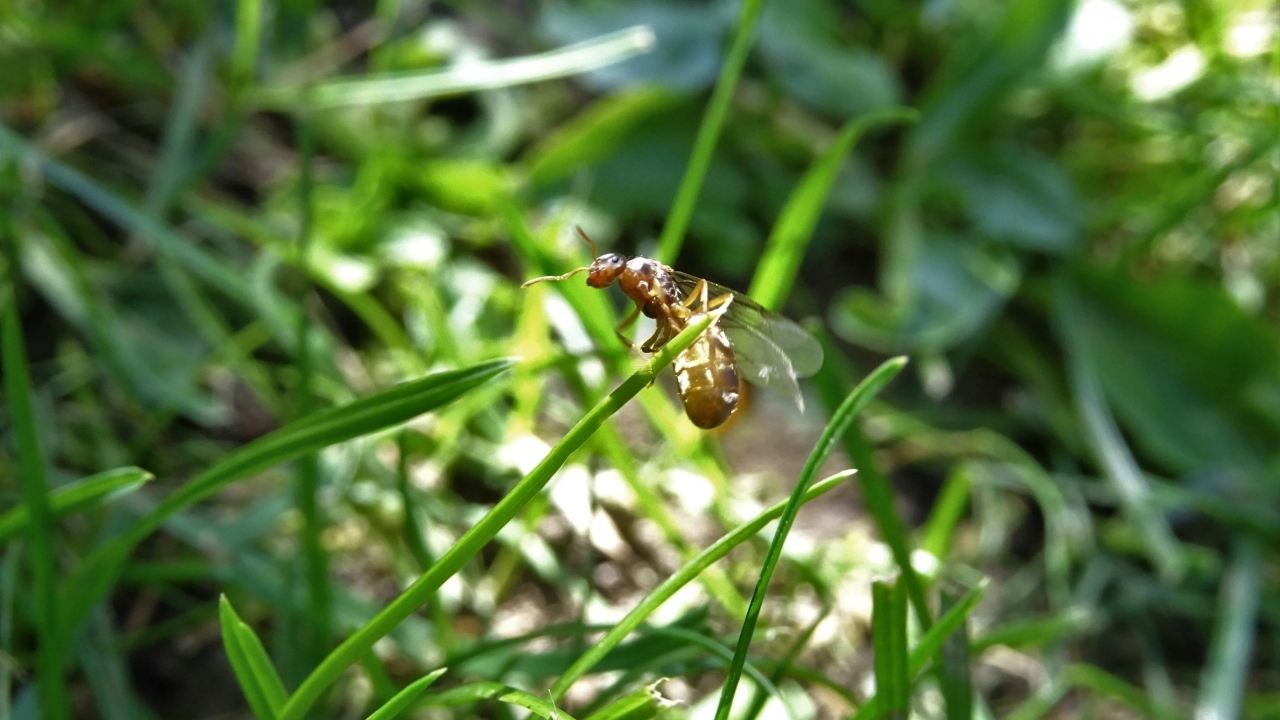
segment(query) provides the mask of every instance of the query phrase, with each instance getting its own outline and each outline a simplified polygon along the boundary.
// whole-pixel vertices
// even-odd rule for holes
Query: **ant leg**
[[[696,301],[700,298],[705,306],[707,293],[707,284],[705,279],[700,279],[688,296],[680,305],[685,308],[691,308]]]
[[[638,304],[630,314],[619,323],[615,328],[615,332],[624,345],[630,349],[635,346],[622,332],[637,321],[641,308]]]
[[[724,294],[715,299],[710,301],[710,303],[704,303],[704,311],[712,310],[728,302],[732,298],[732,294]]]

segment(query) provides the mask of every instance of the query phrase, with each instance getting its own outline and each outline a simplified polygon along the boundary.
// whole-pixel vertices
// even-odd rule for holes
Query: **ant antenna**
[[[580,238],[588,244],[591,249],[593,258],[598,257],[599,254],[597,245],[592,239],[587,236],[580,226],[575,225],[575,229]]]
[[[556,276],[544,276],[528,280],[521,285],[522,288],[527,288],[532,285],[542,282],[553,282],[566,280],[579,273],[590,270],[590,267],[580,267],[562,275]]]

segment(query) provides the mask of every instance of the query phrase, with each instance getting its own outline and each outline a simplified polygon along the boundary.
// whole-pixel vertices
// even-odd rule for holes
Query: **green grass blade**
[[[238,0],[236,9],[235,42],[232,53],[230,74],[232,87],[245,87],[252,83],[258,55],[263,12],[263,0]]]
[[[944,699],[947,720],[971,720],[973,708],[973,689],[970,673],[971,648],[967,621],[955,632],[945,640],[942,651],[939,684]],[[940,609],[944,614],[956,604],[957,599],[948,591],[944,589],[940,594],[941,605]]]
[[[136,467],[124,467],[103,472],[72,482],[53,491],[48,497],[48,507],[55,520],[104,501],[120,497],[138,489],[154,477],[151,473]],[[31,517],[28,506],[24,504],[0,516],[0,544],[27,530]]]
[[[552,703],[526,692],[496,682],[483,681],[468,684],[429,696],[421,704],[430,707],[454,707],[486,700],[494,700],[524,708],[547,720],[573,720],[572,716],[559,709]]]
[[[1039,647],[1071,637],[1087,630],[1092,621],[1088,612],[1083,608],[1068,608],[1068,609],[1047,617],[1011,621],[988,629],[974,639],[972,650],[973,654],[977,655],[994,646],[999,645],[1015,649]]]
[[[874,458],[872,446],[866,439],[857,424],[851,424],[842,439],[844,450],[859,470],[858,479],[865,504],[890,550],[905,582],[916,616],[926,630],[932,623],[932,616],[925,598],[924,585],[911,562],[911,543],[906,525],[894,506],[893,490]],[[809,324],[808,328],[823,344],[826,360],[812,381],[829,412],[836,413],[849,382],[850,373],[843,360],[843,356],[831,342],[829,337],[819,324]]]
[[[866,132],[880,126],[917,120],[918,114],[914,109],[895,107],[866,114],[847,123],[830,147],[813,162],[788,199],[774,225],[747,294],[766,308],[777,310],[789,295],[813,231],[820,217],[828,195],[845,158]]]
[[[23,543],[19,541],[7,545],[0,568],[0,649],[9,657],[13,657],[16,651],[14,640],[14,606],[17,590],[23,552]],[[9,662],[2,662],[0,666],[0,720],[10,720],[11,716],[13,667]]]
[[[107,590],[134,546],[156,530],[171,515],[204,499],[226,486],[272,466],[289,461],[316,450],[401,423],[445,404],[490,380],[510,367],[512,360],[497,359],[463,369],[435,373],[340,407],[316,413],[290,424],[239,449],[187,483],[117,537],[91,554],[67,581],[67,589],[75,588],[74,602],[68,609],[68,627],[75,627]]]
[[[224,594],[219,600],[219,617],[225,652],[252,712],[260,720],[274,720],[279,707],[283,702],[283,696],[272,698],[270,679],[261,675],[250,656],[252,651],[245,645],[248,639],[241,629],[243,624]]]
[[[1251,660],[1261,597],[1263,571],[1261,553],[1253,541],[1243,540],[1237,543],[1231,562],[1223,578],[1218,605],[1218,623],[1202,678],[1195,717],[1222,720],[1239,717],[1243,704]]]
[[[618,622],[585,653],[576,660],[551,687],[552,698],[562,698],[572,684],[588,672],[664,603],[680,589],[697,578],[715,562],[758,533],[771,522],[781,516],[787,503],[778,503],[724,536],[708,547],[657,586],[637,606]],[[815,484],[804,496],[802,502],[806,503],[824,494],[852,475],[853,471],[845,471]]]
[[[910,704],[911,679],[908,674],[907,627],[907,596],[904,583],[898,582],[891,586],[881,582],[874,582],[872,590],[873,603],[872,632],[876,693],[881,705],[881,714],[897,720],[906,720]]]
[[[927,664],[938,659],[946,640],[966,623],[968,617],[977,606],[983,597],[987,583],[985,579],[981,584],[970,590],[949,610],[942,614],[932,626],[926,631],[917,644],[910,652],[908,662],[908,674],[913,680]],[[883,713],[882,706],[883,701],[877,694],[869,699],[854,716],[855,720],[878,717]]]
[[[1060,327],[1066,347],[1067,367],[1072,391],[1085,431],[1085,436],[1122,503],[1128,517],[1140,528],[1152,560],[1166,581],[1175,581],[1183,575],[1185,562],[1177,541],[1165,518],[1153,509],[1151,487],[1127,445],[1107,402],[1096,369],[1086,351],[1085,329],[1077,293],[1063,276],[1057,279],[1055,288]]]
[[[697,319],[653,356],[651,360],[589,411],[528,475],[518,483],[479,521],[474,525],[429,569],[398,597],[326,657],[297,690],[281,714],[281,720],[300,720],[328,686],[348,667],[425,602],[448,578],[453,576],[532,500],[536,497],[568,458],[609,418],[641,390],[718,317],[720,313],[708,313]]]
[[[393,720],[413,703],[422,692],[446,672],[446,668],[440,668],[417,680],[407,686],[369,716],[366,720]]]
[[[734,657],[729,669],[716,712],[716,720],[727,720],[732,702],[773,571],[779,561],[786,538],[793,524],[805,494],[814,481],[816,473],[838,441],[852,424],[858,413],[900,372],[907,362],[906,357],[896,357],[884,362],[855,387],[836,411],[816,445],[798,479],[794,490],[779,520],[778,527],[765,559],[746,617],[739,635]]]
[[[645,720],[661,712],[662,708],[655,695],[657,688],[647,687],[632,692],[613,701],[604,707],[588,716],[585,720]]]
[[[958,463],[950,470],[937,499],[923,528],[922,534],[921,548],[930,553],[940,561],[945,560],[953,532],[968,505],[971,484],[970,479],[970,466],[966,463]]]
[[[1121,702],[1146,717],[1161,720],[1175,720],[1183,716],[1180,713],[1157,705],[1142,690],[1106,671],[1095,666],[1082,663],[1068,665],[1061,674],[1069,685],[1088,689],[1097,694]]]
[[[704,180],[709,167],[739,79],[752,46],[756,22],[763,0],[744,0],[738,17],[733,39],[699,129],[687,167],[676,197],[660,236],[657,257],[662,263],[673,264],[677,259]]]
[[[591,71],[628,59],[651,49],[655,41],[652,31],[645,26],[636,26],[544,53],[506,60],[472,62],[442,70],[337,80],[304,87],[281,87],[261,88],[248,94],[249,102],[264,108],[282,109],[297,108],[306,104],[315,109],[416,100],[526,84],[566,77]]]
[[[63,628],[60,623],[55,546],[56,525],[49,501],[47,479],[33,405],[31,381],[14,293],[9,288],[0,299],[4,304],[2,344],[4,385],[18,455],[24,504],[30,519],[28,523],[34,581],[33,595],[37,634],[37,683],[43,717],[58,720],[70,717],[69,701],[63,678]]]

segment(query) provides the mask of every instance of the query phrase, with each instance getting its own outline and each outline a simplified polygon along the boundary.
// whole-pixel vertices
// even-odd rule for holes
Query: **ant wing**
[[[720,323],[729,337],[742,377],[759,386],[775,386],[788,394],[803,408],[796,378],[814,374],[822,366],[823,354],[821,345],[801,327],[792,321],[763,307],[741,294],[719,285],[708,282],[708,301],[729,294],[735,298]],[[678,271],[672,271],[676,284],[686,296],[694,290],[700,279]]]

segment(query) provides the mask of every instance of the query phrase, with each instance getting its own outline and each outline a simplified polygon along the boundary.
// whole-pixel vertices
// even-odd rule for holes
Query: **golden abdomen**
[[[732,348],[722,328],[713,324],[676,358],[673,366],[680,395],[689,418],[697,426],[704,429],[714,428],[726,421],[737,405],[739,380]]]

